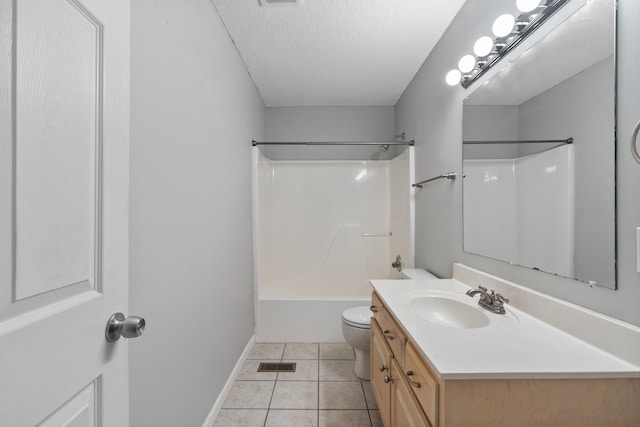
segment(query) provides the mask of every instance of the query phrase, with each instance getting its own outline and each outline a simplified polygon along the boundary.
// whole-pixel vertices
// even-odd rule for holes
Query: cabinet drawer
[[[405,354],[404,377],[410,385],[417,399],[432,425],[436,426],[438,423],[438,382],[431,373],[429,368],[422,359],[411,343],[407,342]]]
[[[410,386],[405,378],[401,369],[393,358],[391,362],[392,366],[391,372],[392,380],[392,393],[393,397],[391,415],[392,420],[391,427],[431,427],[429,420],[425,415]]]
[[[372,313],[372,317],[374,317],[379,323],[380,321],[381,314],[384,306],[380,298],[377,294],[378,293],[373,292],[371,300],[372,300],[371,309]]]
[[[400,366],[404,366],[404,350],[406,338],[402,330],[388,310],[384,309],[380,314],[379,325],[382,331],[382,333],[392,351],[394,358],[398,360]]]

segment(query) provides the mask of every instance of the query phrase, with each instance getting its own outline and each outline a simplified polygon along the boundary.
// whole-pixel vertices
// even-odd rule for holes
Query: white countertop
[[[507,315],[496,314],[477,306],[478,296],[468,300],[491,319],[489,325],[470,329],[451,327],[431,322],[413,313],[408,306],[409,299],[419,293],[432,291],[441,292],[451,292],[463,295],[470,287],[456,279],[434,279],[430,280],[371,280],[372,286],[406,331],[437,375],[444,379],[514,379],[537,378],[614,378],[627,377],[640,378],[640,367],[607,352],[522,311],[505,304]]]

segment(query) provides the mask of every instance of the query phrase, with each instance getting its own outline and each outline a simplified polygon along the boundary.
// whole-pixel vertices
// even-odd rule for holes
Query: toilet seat
[[[370,329],[370,325],[371,315],[370,307],[366,306],[361,306],[359,307],[353,307],[345,310],[342,315],[342,319],[345,324],[355,328],[366,329]]]

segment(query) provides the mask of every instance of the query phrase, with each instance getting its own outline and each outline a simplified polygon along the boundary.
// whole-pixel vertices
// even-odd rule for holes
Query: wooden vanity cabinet
[[[552,426],[640,426],[640,378],[490,379],[462,379],[444,380],[437,377],[391,313],[374,292],[372,300],[376,302],[378,311],[371,323],[371,383],[383,423],[385,427],[409,427],[420,426],[443,427],[464,427],[472,425],[481,425],[506,427],[547,425]]]
[[[385,427],[430,427],[436,425],[437,393],[437,383],[430,374],[426,373],[428,369],[417,355],[412,347],[407,347],[407,339],[403,331],[388,310],[381,304],[376,316],[371,323],[371,370],[370,381],[377,403],[381,418]],[[405,365],[405,347],[409,353],[411,371]],[[417,382],[422,381],[418,387],[420,400],[415,393]],[[374,292],[373,300],[375,305],[377,297]],[[422,407],[428,407],[430,411],[425,411]]]

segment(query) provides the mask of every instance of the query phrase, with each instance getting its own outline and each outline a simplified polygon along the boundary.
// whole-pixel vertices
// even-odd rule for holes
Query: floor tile
[[[314,381],[305,382],[303,381],[278,381],[276,383],[270,407],[272,409],[318,409],[318,382]]]
[[[319,409],[367,409],[366,403],[362,386],[360,382],[352,381],[354,382],[319,382]]]
[[[371,423],[368,411],[364,410],[319,410],[319,420],[318,427],[371,427]]]
[[[383,427],[369,380],[361,381],[353,371],[355,357],[353,348],[346,343],[256,343],[249,356],[243,365],[215,422],[214,427],[333,427]],[[264,361],[297,363],[296,372],[273,372],[257,373],[258,364]]]
[[[318,374],[319,370],[318,365],[318,360],[283,360],[283,362],[296,362],[296,371],[292,373],[290,372],[279,372],[277,375],[277,381],[318,381]]]
[[[259,360],[251,360],[247,359],[244,364],[240,371],[236,380],[244,381],[247,380],[261,380],[259,381],[269,380],[274,381],[277,377],[277,372],[257,372],[258,366],[265,359]],[[278,362],[280,360],[273,360]]]
[[[285,343],[256,343],[254,347],[248,357],[248,359],[266,359],[281,360],[284,351]]]
[[[353,349],[349,344],[345,343],[320,343],[320,359],[355,359],[355,353]]]
[[[372,427],[384,427],[383,423],[382,421],[378,410],[370,410],[369,413],[372,424]]]
[[[214,424],[214,427],[263,427],[267,413],[267,409],[222,409],[218,415]]]
[[[318,427],[318,415],[316,410],[269,410],[266,422],[265,427]]]
[[[320,381],[352,381],[359,380],[354,371],[354,360],[320,360],[319,365],[319,377]]]
[[[232,387],[222,408],[233,408],[256,409],[261,408],[268,409],[275,383],[274,381],[236,381]]]
[[[377,403],[374,396],[370,381],[362,381],[362,385],[364,390],[365,398],[367,404],[368,410],[377,409]]]
[[[319,353],[319,347],[317,343],[287,343],[285,347],[283,359],[318,359]]]

